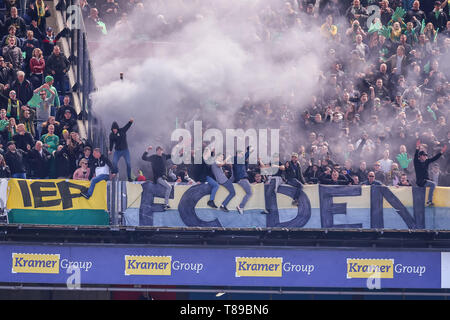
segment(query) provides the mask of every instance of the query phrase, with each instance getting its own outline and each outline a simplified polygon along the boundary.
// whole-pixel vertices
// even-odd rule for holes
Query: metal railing
[[[83,19],[80,11],[72,10],[74,6],[78,6],[78,0],[66,0],[66,9],[62,15],[63,19],[65,25],[69,19],[77,19],[77,23],[76,27],[70,30],[70,40],[68,44],[70,51],[70,60],[74,76],[75,83],[72,87],[73,94],[78,96],[80,103],[82,119],[86,129],[86,137],[88,141],[92,146],[100,148],[104,153],[107,152],[107,147],[104,127],[99,117],[95,115],[91,93],[96,92],[95,79],[92,62],[89,55],[88,37]],[[76,18],[72,15],[78,15]]]

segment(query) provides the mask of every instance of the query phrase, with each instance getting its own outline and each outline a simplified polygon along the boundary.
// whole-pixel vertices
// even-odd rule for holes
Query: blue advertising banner
[[[163,285],[220,286],[278,287],[383,288],[411,288],[436,289],[446,282],[441,281],[441,271],[449,269],[441,265],[441,252],[325,249],[262,248],[258,247],[237,248],[169,247],[162,246],[132,247],[105,246],[7,245],[0,245],[0,282],[15,283],[39,283],[62,284],[77,281],[82,286],[88,284],[140,284]]]

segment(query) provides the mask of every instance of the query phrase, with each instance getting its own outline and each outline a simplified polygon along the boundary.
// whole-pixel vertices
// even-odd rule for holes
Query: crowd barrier
[[[110,219],[107,204],[107,185],[104,181],[96,185],[93,196],[88,200],[81,196],[79,192],[86,191],[90,183],[89,181],[85,181],[62,179],[35,180],[15,179],[2,179],[0,183],[0,193],[1,203],[6,205],[7,221],[10,223],[25,224],[68,225],[110,225]]]
[[[246,206],[243,215],[239,214],[236,208],[246,193],[239,185],[234,184],[236,195],[227,206],[231,212],[225,212],[207,206],[211,187],[206,184],[194,185],[178,185],[173,188],[169,204],[172,209],[164,211],[162,207],[164,190],[159,185],[151,183],[140,184],[126,183],[126,191],[121,193],[127,197],[124,213],[124,224],[132,226],[205,227],[246,228],[319,228],[416,229],[450,230],[450,187],[436,187],[434,195],[434,207],[425,207],[425,200],[428,195],[428,189],[417,187],[348,186],[305,185],[300,196],[298,207],[291,204],[296,189],[287,185],[281,185],[276,194],[268,194],[268,185],[260,184],[252,184],[252,195]],[[228,193],[225,188],[220,187],[215,200],[216,205],[220,205]],[[262,214],[261,210],[268,208],[269,214]]]
[[[73,225],[114,225],[171,227],[264,228],[318,228],[411,229],[450,230],[450,187],[436,187],[433,207],[424,207],[428,194],[428,189],[417,187],[347,186],[306,185],[302,190],[298,206],[293,206],[291,201],[296,189],[287,185],[280,185],[276,194],[270,192],[267,184],[252,184],[252,194],[242,214],[237,213],[236,207],[245,195],[244,191],[239,185],[235,184],[236,195],[228,205],[230,212],[226,212],[206,206],[211,189],[208,184],[188,185],[173,185],[169,203],[171,209],[164,211],[164,190],[160,185],[149,182],[142,183],[132,182],[111,181],[98,183],[92,196],[88,201],[79,194],[88,189],[90,182],[66,179],[44,180],[0,179],[0,206],[7,215],[7,223],[14,223]],[[225,188],[220,187],[216,195],[215,204],[220,205],[228,193]],[[262,214],[263,209],[268,209],[269,214]]]

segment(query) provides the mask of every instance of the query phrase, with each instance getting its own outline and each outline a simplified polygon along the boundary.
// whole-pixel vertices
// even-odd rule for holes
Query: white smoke
[[[102,40],[102,45],[91,52],[98,90],[93,97],[95,112],[108,127],[115,120],[123,127],[130,117],[135,119],[134,125],[128,132],[130,151],[139,159],[146,146],[167,143],[176,124],[181,127],[199,108],[202,119],[212,121],[217,128],[234,128],[233,118],[245,99],[251,95],[256,102],[283,96],[289,103],[299,109],[306,104],[317,89],[317,78],[323,64],[327,46],[316,26],[307,31],[297,24],[281,33],[274,32],[266,40],[258,15],[270,5],[280,1],[254,0],[250,1],[234,0],[216,0],[212,1],[193,1],[190,6],[182,6],[179,1],[171,1],[172,5],[150,6],[136,9],[133,15],[128,17],[129,25],[122,25],[119,30],[110,30],[109,35]],[[152,35],[158,34],[166,25],[161,22],[166,20],[172,27],[181,16],[186,22],[176,30],[155,39]],[[281,11],[285,10],[282,4],[273,8]],[[124,81],[119,80],[120,72],[124,72]]]

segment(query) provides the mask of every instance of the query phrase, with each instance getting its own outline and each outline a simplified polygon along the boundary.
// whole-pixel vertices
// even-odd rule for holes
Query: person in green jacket
[[[49,153],[53,154],[53,153],[57,148],[59,144],[59,137],[55,134],[54,133],[54,129],[55,131],[54,125],[50,124],[48,127],[48,133],[42,136],[41,140]]]
[[[408,158],[407,150],[405,145],[401,145],[400,148],[400,152],[396,157],[402,171],[407,172],[408,172],[408,169],[407,169],[409,165],[412,160],[412,158]]]
[[[57,150],[59,143],[59,138],[55,133],[54,135],[55,128],[53,124],[49,124],[51,125],[48,125],[48,133],[44,135],[41,137],[41,141],[42,141],[47,150],[52,156],[49,162],[49,176],[52,178],[56,178],[56,164],[54,156],[54,152]]]

